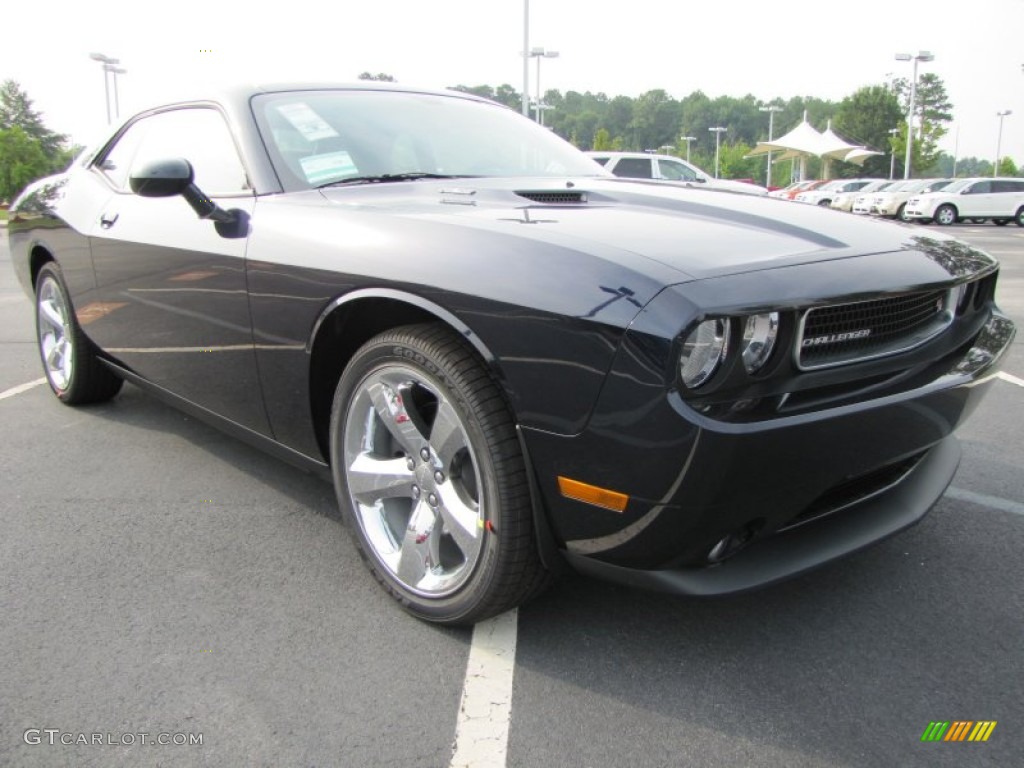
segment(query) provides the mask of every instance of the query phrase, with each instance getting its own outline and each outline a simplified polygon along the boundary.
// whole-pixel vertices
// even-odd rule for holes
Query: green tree
[[[1008,157],[1002,157],[999,162],[998,171],[997,175],[1002,176],[1018,176],[1019,174],[1018,168],[1012,158]]]
[[[39,143],[46,157],[55,159],[66,141],[67,137],[56,133],[46,127],[39,112],[33,108],[33,101],[16,81],[8,79],[0,87],[0,130],[5,130],[16,126]]]
[[[860,175],[876,177],[888,177],[891,147],[890,129],[899,126],[903,115],[897,96],[887,87],[880,85],[862,87],[841,101],[837,109],[833,123],[836,131],[849,141],[885,153],[866,160],[862,169],[845,163],[836,165],[837,171],[846,175]]]
[[[937,167],[939,157],[938,142],[947,132],[947,125],[952,119],[953,106],[949,99],[943,80],[935,73],[925,73],[919,79],[916,90],[914,114],[915,133],[911,160],[912,176],[920,177],[926,175]],[[900,101],[902,114],[908,114],[910,103],[910,82],[902,78],[893,82],[893,92]],[[906,155],[907,134],[905,123],[899,135],[892,142],[898,158]]]
[[[51,162],[44,152],[40,142],[28,134],[20,126],[14,126],[0,131],[0,201],[11,201],[31,182],[46,175],[51,172]]]
[[[597,130],[594,135],[593,150],[598,151],[613,151],[613,144],[609,133],[607,129],[602,127]]]

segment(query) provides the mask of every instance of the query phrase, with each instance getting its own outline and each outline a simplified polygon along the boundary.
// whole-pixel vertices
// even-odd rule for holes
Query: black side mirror
[[[129,180],[130,189],[139,196],[157,198],[181,195],[192,208],[199,218],[213,220],[219,234],[225,237],[244,237],[248,232],[248,218],[245,212],[237,209],[225,210],[218,206],[194,184],[194,172],[190,163],[184,158],[169,158],[152,161],[133,172]]]

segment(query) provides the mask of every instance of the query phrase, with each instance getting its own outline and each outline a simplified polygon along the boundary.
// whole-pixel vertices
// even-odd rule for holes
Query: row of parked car
[[[785,188],[771,192],[771,196],[808,204],[814,204],[863,215],[867,214],[910,221],[948,225],[967,220],[976,223],[991,221],[1001,226],[1013,221],[1024,228],[1024,179],[999,177],[977,177],[958,179],[920,179],[891,181],[875,179],[824,180],[796,182]]]

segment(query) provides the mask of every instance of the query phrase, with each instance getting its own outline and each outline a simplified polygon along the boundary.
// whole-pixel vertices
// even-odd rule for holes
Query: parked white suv
[[[926,222],[933,220],[940,225],[949,225],[964,219],[980,220],[991,219],[995,224],[1004,225],[1014,219],[1019,226],[1024,227],[1024,179],[999,177],[958,179],[939,191],[914,196],[906,204],[905,217]]]
[[[767,188],[751,183],[713,178],[698,168],[675,156],[636,152],[616,152],[592,151],[585,153],[616,176],[627,178],[654,180],[679,183],[689,186],[760,195],[767,195]]]
[[[856,200],[868,194],[888,187],[892,182],[885,180],[873,180],[862,188],[856,191],[840,193],[834,196],[830,205],[832,209],[850,212]]]

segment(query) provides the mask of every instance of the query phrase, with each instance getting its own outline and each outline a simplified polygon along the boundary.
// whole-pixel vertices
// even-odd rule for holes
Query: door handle
[[[100,226],[104,229],[108,229],[112,227],[116,222],[120,215],[115,213],[112,217],[109,217],[105,214],[101,214],[100,221],[99,220]]]

